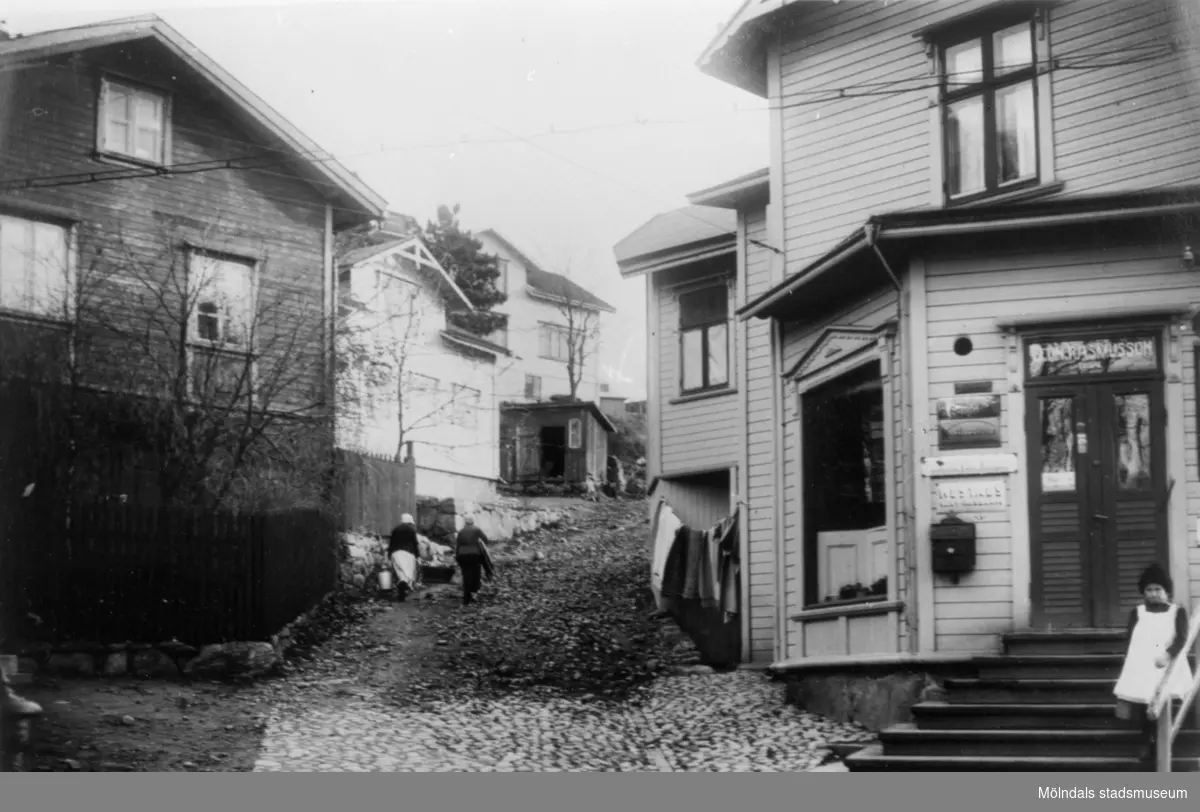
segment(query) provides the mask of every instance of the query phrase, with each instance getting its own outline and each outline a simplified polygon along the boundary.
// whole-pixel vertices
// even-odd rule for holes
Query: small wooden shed
[[[613,424],[595,402],[563,399],[537,403],[502,403],[500,432],[501,450],[501,478],[508,482],[525,484],[535,482],[568,485],[582,485],[590,474],[598,486],[606,481],[609,434],[616,433]]]

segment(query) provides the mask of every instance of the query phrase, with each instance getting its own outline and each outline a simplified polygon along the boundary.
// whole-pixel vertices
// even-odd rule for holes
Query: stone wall
[[[806,710],[842,722],[856,722],[875,732],[894,724],[911,722],[911,707],[918,702],[944,695],[939,682],[947,677],[964,675],[952,667],[940,666],[937,674],[927,670],[871,667],[833,671],[812,671],[801,673],[785,673],[779,676],[786,683],[786,700]]]
[[[466,501],[457,505],[454,499],[440,499],[420,497],[418,501],[418,530],[437,542],[449,545],[453,536],[463,525],[463,516],[468,514],[474,517],[476,525],[493,541],[506,541],[534,531],[541,527],[555,527],[562,521],[567,511],[559,508],[535,508],[518,498],[498,497],[492,502],[482,503]]]
[[[105,644],[94,641],[72,641],[58,644],[34,643],[21,649],[18,661],[20,672],[28,674],[44,674],[63,677],[111,677],[174,678],[183,677],[207,679],[253,678],[277,674],[282,663],[279,651],[269,642],[236,642],[207,645],[199,648],[174,640],[152,644],[128,642]]]

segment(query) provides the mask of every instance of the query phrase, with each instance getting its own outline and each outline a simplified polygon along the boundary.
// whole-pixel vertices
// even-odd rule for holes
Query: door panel
[[[1086,518],[1089,505],[1089,471],[1078,463],[1087,456],[1087,399],[1077,388],[1039,392],[1031,400],[1027,423],[1030,466],[1030,504],[1032,512],[1032,597],[1034,625],[1040,627],[1088,626],[1091,619],[1090,573],[1094,567]]]

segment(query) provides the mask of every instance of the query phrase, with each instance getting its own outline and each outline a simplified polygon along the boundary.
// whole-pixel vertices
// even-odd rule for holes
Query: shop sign
[[[921,462],[921,472],[924,477],[946,477],[1005,474],[1014,473],[1018,470],[1017,456],[1013,454],[971,454],[969,455],[952,455],[923,458]]]
[[[1008,505],[1006,481],[1000,479],[973,479],[969,480],[941,480],[935,484],[935,509],[939,512],[954,512],[959,513],[1006,509]]]
[[[1115,339],[1106,338],[1074,341],[1032,341],[1027,346],[1029,376],[1032,378],[1145,371],[1152,371],[1158,368],[1157,343],[1154,337],[1144,336],[1129,336]]]

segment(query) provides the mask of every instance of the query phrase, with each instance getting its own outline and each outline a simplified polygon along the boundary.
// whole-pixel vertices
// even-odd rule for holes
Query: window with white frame
[[[190,330],[191,340],[209,345],[249,349],[251,326],[254,310],[254,261],[220,256],[200,251],[193,251],[190,256],[189,281],[191,321]]]
[[[68,318],[73,300],[73,265],[71,261],[69,229],[63,226],[4,214],[0,216],[0,308],[54,318]]]
[[[497,292],[507,295],[508,291],[509,265],[509,260],[502,258],[498,258],[497,263],[497,267],[499,274],[494,283],[494,286]]]
[[[539,326],[539,355],[544,358],[559,361],[567,361],[569,357],[569,330],[561,326],[542,322]]]
[[[972,28],[959,28],[938,40],[939,52],[946,197],[949,202],[967,201],[1039,183],[1038,126],[1037,80],[1038,74],[1035,22],[1029,15],[1014,19],[1010,17],[1002,24],[984,21]]]
[[[680,389],[683,394],[720,389],[729,386],[729,371],[728,286],[722,282],[679,294],[679,310],[680,356],[681,362]]]
[[[568,421],[568,447],[571,449],[578,449],[582,447],[582,420],[577,418],[573,418]]]
[[[525,378],[525,382],[524,393],[526,398],[540,401],[542,396],[542,377],[526,373]]]
[[[140,86],[106,77],[101,82],[98,123],[98,150],[102,153],[121,156],[160,165],[167,164],[168,124],[169,100],[167,94]]]

